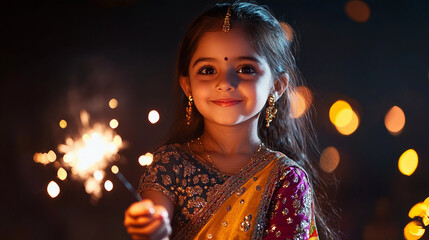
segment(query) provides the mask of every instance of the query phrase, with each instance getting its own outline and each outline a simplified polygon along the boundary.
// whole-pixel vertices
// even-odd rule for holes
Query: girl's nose
[[[228,71],[228,72],[220,76],[219,75],[219,80],[216,86],[216,89],[220,91],[231,91],[236,89],[238,85],[239,82],[237,77],[233,71]]]

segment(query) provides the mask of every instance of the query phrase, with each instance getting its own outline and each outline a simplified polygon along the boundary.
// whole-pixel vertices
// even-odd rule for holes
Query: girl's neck
[[[238,125],[231,126],[227,126],[219,125],[209,121],[205,121],[204,126],[204,131],[201,137],[201,141],[202,141],[207,151],[214,152],[225,155],[246,154],[253,153],[258,147],[261,141],[260,140],[257,133],[257,118],[256,118]]]

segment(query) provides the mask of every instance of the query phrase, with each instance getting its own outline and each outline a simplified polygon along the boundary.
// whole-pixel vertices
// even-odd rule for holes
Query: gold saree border
[[[218,192],[209,199],[204,207],[190,219],[188,223],[172,238],[176,240],[190,239],[194,238],[198,233],[229,197],[240,189],[240,187],[252,178],[257,173],[273,161],[276,161],[275,165],[272,170],[258,207],[258,211],[255,222],[255,226],[252,233],[252,239],[258,239],[262,238],[265,225],[265,219],[268,208],[278,180],[280,176],[279,172],[285,164],[284,161],[277,161],[281,158],[289,162],[290,160],[290,166],[297,164],[295,162],[287,158],[284,154],[267,149],[263,152],[262,152],[250,163],[238,173],[232,176],[223,184]]]

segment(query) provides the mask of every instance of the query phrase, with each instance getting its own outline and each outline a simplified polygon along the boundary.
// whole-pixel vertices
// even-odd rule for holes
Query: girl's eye
[[[243,66],[239,68],[237,72],[243,74],[255,74],[256,72],[255,68],[253,66],[247,65],[245,66]]]
[[[205,75],[209,75],[214,74],[216,73],[214,68],[210,66],[205,66],[203,67],[198,70],[198,74]]]

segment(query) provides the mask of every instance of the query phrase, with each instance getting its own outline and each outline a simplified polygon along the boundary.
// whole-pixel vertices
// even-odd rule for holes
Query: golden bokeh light
[[[60,180],[64,181],[67,177],[67,172],[64,168],[60,167],[57,171],[57,176]]]
[[[397,106],[393,106],[388,112],[385,117],[384,123],[385,122],[386,129],[393,135],[398,135],[402,130],[405,124],[406,120],[405,115],[402,109]]]
[[[351,121],[346,125],[342,127],[337,127],[337,129],[341,134],[346,135],[350,135],[356,131],[359,125],[359,118],[355,112],[353,110]]]
[[[159,113],[157,113],[159,112],[155,110],[151,110],[148,115],[148,119],[150,123],[151,122],[153,124],[157,123],[159,121],[160,117]]]
[[[119,168],[115,165],[114,164],[111,168],[112,173],[117,174],[119,172]]]
[[[34,162],[43,164],[44,165],[54,162],[56,162],[55,161],[57,157],[54,151],[51,150],[47,153],[35,153],[33,156],[33,158]]]
[[[344,135],[349,135],[356,131],[359,125],[359,118],[355,111],[354,111],[349,103],[343,100],[337,100],[331,107],[329,111],[329,116],[330,120],[334,125],[339,132]]]
[[[354,21],[361,23],[367,22],[370,16],[370,9],[368,5],[368,4],[363,1],[359,0],[351,0],[346,3],[345,7],[345,11],[348,17]]]
[[[308,110],[311,105],[313,100],[313,96],[311,92],[307,87],[303,86],[298,86],[295,90],[291,92],[290,96],[291,108],[291,117],[294,118],[298,118],[302,116]]]
[[[47,187],[47,191],[49,195],[51,198],[55,198],[59,195],[60,191],[60,187],[59,186],[55,181],[51,181],[48,185]]]
[[[54,162],[56,159],[56,155],[54,151],[50,150],[47,154],[47,158],[49,162]]]
[[[335,118],[335,126],[339,128],[345,127],[351,123],[353,118],[354,112],[351,108],[346,108],[339,111]]]
[[[338,151],[335,147],[331,146],[326,148],[322,151],[322,152],[319,163],[320,168],[325,172],[330,173],[332,173],[337,167],[339,163],[340,159],[340,155]]]
[[[150,165],[152,163],[153,159],[153,155],[150,153],[146,153],[145,155],[141,155],[138,160],[139,164],[142,166]]]
[[[421,238],[425,232],[425,230],[419,221],[414,220],[407,224],[405,228],[404,229],[404,236],[406,240],[417,240]]]
[[[335,125],[335,123],[337,116],[339,112],[345,109],[351,109],[351,107],[349,103],[343,100],[338,100],[332,105],[329,111],[329,117],[331,122]]]
[[[113,98],[111,99],[110,99],[109,103],[109,107],[112,109],[116,109],[118,106],[118,100],[114,98]]]
[[[109,125],[112,129],[116,129],[118,127],[119,123],[116,119],[112,119],[109,124]]]
[[[106,180],[104,184],[104,189],[105,187],[106,191],[110,191],[109,192],[113,189],[113,184],[110,180]]]
[[[63,120],[60,120],[59,124],[60,128],[65,129],[67,126],[67,121]]]
[[[416,169],[418,165],[418,156],[417,152],[413,149],[409,149],[403,153],[400,157],[398,163],[398,167],[400,172],[405,175],[408,176],[412,175]]]

